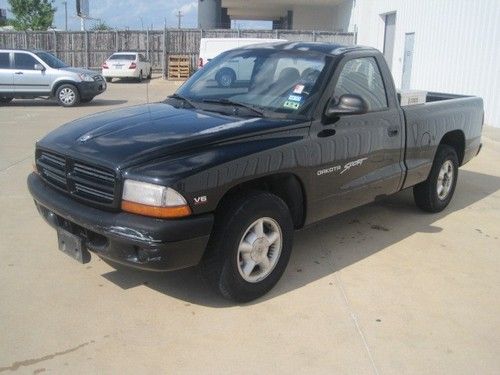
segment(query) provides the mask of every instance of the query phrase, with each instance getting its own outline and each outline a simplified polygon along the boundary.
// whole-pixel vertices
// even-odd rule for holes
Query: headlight
[[[94,80],[94,78],[89,74],[85,73],[81,73],[80,75],[79,73],[79,76],[82,81],[89,82],[93,82]]]
[[[121,206],[123,211],[134,213],[146,216],[165,218],[185,217],[191,215],[191,210],[184,197],[173,189],[164,186],[127,179],[124,183]]]

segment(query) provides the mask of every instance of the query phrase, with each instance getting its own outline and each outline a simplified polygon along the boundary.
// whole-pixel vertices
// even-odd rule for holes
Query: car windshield
[[[308,51],[301,51],[279,50],[272,48],[254,48],[236,50],[224,53],[213,59],[189,79],[177,92],[178,96],[188,99],[191,103],[217,103],[221,105],[236,105],[248,107],[266,112],[278,113],[292,115],[303,115],[311,106],[316,95],[325,70],[325,55]]]
[[[46,52],[36,52],[35,54],[41,59],[48,65],[52,68],[57,69],[61,68],[68,67],[68,65],[62,61],[60,60],[50,53]]]
[[[132,61],[136,59],[136,55],[132,54],[114,54],[108,59],[111,60],[128,60]]]

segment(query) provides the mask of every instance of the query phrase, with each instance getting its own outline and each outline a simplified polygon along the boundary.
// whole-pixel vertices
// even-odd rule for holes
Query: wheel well
[[[284,174],[272,175],[242,183],[231,188],[222,198],[217,205],[216,216],[224,203],[239,195],[243,194],[247,191],[252,190],[260,190],[269,192],[278,196],[286,203],[290,211],[295,228],[297,229],[303,226],[305,218],[305,208],[306,202],[303,187],[298,177],[290,173]]]
[[[459,130],[455,130],[445,134],[441,140],[440,145],[444,144],[454,148],[456,153],[457,153],[459,164],[461,166],[464,158],[465,148],[465,137],[463,131]]]
[[[62,85],[65,84],[70,84],[74,86],[78,91],[80,94],[78,86],[75,81],[58,81],[54,86],[51,93],[52,96],[55,96],[56,93],[58,88]]]

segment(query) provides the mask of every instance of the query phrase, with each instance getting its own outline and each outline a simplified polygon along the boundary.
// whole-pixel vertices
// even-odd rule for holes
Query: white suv
[[[106,60],[102,66],[102,74],[105,78],[107,82],[111,82],[113,78],[135,78],[140,82],[145,78],[151,79],[152,71],[151,63],[145,58],[143,54],[134,52],[119,52],[112,55]]]

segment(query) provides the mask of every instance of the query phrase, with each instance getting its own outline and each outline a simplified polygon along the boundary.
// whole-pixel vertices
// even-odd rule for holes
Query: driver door
[[[46,70],[41,71],[35,69],[35,64],[43,64],[30,54],[21,52],[16,52],[14,55],[14,79],[13,77],[14,91],[17,93],[33,93],[46,94],[50,92],[50,77],[47,75]]]
[[[389,195],[397,191],[400,185],[403,171],[401,163],[403,142],[402,120],[397,105],[389,99],[385,88],[390,86],[383,79],[377,60],[373,55],[354,58],[345,58],[338,66],[327,91],[332,94],[332,100],[337,101],[341,95],[348,94],[358,95],[368,103],[368,112],[363,114],[341,115],[329,121],[314,121],[312,129],[312,137],[320,147],[320,165],[314,171],[313,179],[317,181],[315,206],[323,218],[372,201],[379,196]]]

